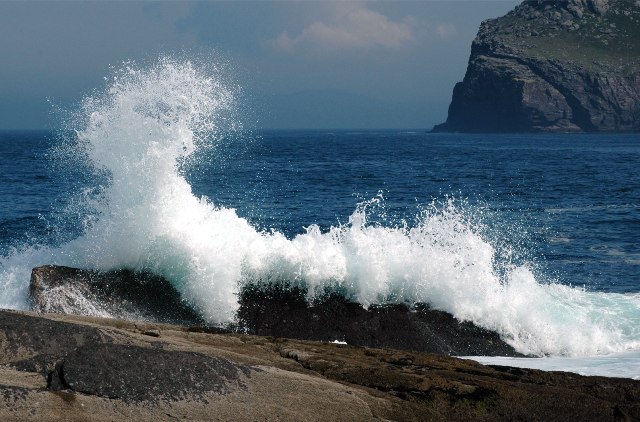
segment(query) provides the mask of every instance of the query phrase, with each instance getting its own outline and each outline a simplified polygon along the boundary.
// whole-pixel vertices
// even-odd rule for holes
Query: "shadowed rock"
[[[238,320],[242,328],[254,334],[311,340],[331,341],[335,340],[344,341],[351,345],[402,349],[453,355],[523,356],[502,340],[496,333],[477,326],[470,322],[460,322],[448,313],[431,309],[423,303],[411,308],[405,305],[377,305],[364,309],[360,304],[348,301],[335,294],[309,305],[306,300],[306,292],[298,287],[286,288],[274,286],[267,288],[249,286],[240,291]]]
[[[431,309],[424,303],[410,308],[405,305],[375,305],[365,309],[360,304],[349,301],[338,295],[330,295],[313,303],[307,303],[306,292],[297,287],[284,287],[279,285],[261,286],[250,284],[240,290],[237,317],[238,329],[253,334],[312,340],[331,341],[338,340],[361,346],[394,348],[454,355],[522,356],[493,332],[479,327],[469,322],[460,322],[448,313]],[[45,266],[33,269],[29,294],[35,311],[99,315],[95,308],[108,311],[108,315],[126,319],[139,318],[161,322],[175,322],[202,326],[203,322],[181,299],[170,283],[159,277],[146,273],[135,273],[125,270],[103,273],[82,270],[67,267]],[[148,331],[148,335],[156,337],[156,331]]]
[[[164,278],[149,273],[126,270],[103,272],[91,271],[61,266],[44,265],[33,269],[29,289],[29,296],[34,311],[113,317],[127,319],[141,319],[158,322],[169,322],[187,324],[202,324],[203,320],[188,304],[183,301],[174,287]]]

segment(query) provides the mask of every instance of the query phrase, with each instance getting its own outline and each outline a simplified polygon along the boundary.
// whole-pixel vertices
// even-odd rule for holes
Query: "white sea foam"
[[[497,365],[515,367],[539,369],[546,371],[557,371],[574,372],[586,376],[601,376],[631,378],[636,380],[640,380],[640,351],[636,351],[626,352],[604,355],[588,357],[556,357],[530,358],[494,357],[480,356],[464,357],[488,365]]]
[[[189,62],[162,58],[154,67],[142,69],[131,64],[117,72],[106,92],[85,98],[77,129],[77,154],[84,155],[95,168],[109,173],[109,182],[98,197],[85,198],[84,207],[92,211],[83,235],[59,247],[33,247],[0,260],[1,307],[25,308],[30,269],[41,264],[57,264],[104,270],[123,268],[149,270],[169,279],[183,296],[210,322],[231,321],[237,308],[237,292],[244,283],[266,284],[284,282],[306,286],[310,296],[335,288],[366,306],[379,302],[422,302],[498,332],[520,352],[542,355],[586,356],[640,348],[640,296],[588,292],[562,285],[540,283],[527,265],[511,265],[504,271],[496,271],[496,248],[452,200],[441,207],[426,207],[415,225],[395,227],[369,223],[370,208],[383,199],[377,198],[359,204],[346,225],[333,227],[325,233],[312,223],[305,234],[289,239],[279,232],[259,232],[233,210],[219,207],[211,200],[195,196],[178,166],[197,150],[214,142],[234,122],[229,111],[234,109],[234,91],[217,75],[208,73]]]

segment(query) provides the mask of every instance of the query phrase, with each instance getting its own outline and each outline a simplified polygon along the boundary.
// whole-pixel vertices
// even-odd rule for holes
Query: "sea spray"
[[[231,209],[216,205],[216,198],[196,197],[181,170],[181,164],[193,158],[199,149],[215,146],[221,136],[238,125],[233,118],[235,103],[234,89],[221,78],[187,61],[164,58],[148,69],[129,63],[115,73],[106,91],[85,98],[75,123],[74,154],[87,161],[88,167],[105,176],[105,183],[88,191],[78,203],[87,215],[82,235],[59,246],[34,246],[1,259],[2,306],[24,309],[30,269],[40,264],[57,264],[99,270],[126,268],[149,271],[166,277],[192,306],[212,323],[231,321],[237,309],[237,293],[246,283],[267,286],[274,283],[303,286],[311,299],[332,289],[366,306],[382,302],[423,303],[496,331],[520,352],[542,355],[589,355],[640,348],[640,296],[596,293],[537,280],[530,264],[504,261],[480,226],[454,199],[424,209],[414,223],[395,225],[376,217],[376,206],[384,202],[381,197],[359,203],[347,224],[334,226],[325,231],[310,221],[306,232],[290,239],[275,230],[261,232]]]

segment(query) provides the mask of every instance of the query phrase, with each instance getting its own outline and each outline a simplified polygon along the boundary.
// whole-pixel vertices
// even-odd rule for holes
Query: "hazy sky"
[[[124,60],[149,61],[163,54],[216,56],[226,63],[230,76],[243,87],[247,119],[264,128],[428,128],[445,120],[453,85],[463,78],[472,41],[482,20],[503,15],[520,1],[390,1],[386,2],[272,1],[199,2],[67,1],[0,1],[0,129],[56,128],[55,106],[67,108],[95,89],[103,86],[112,66],[118,67]]]

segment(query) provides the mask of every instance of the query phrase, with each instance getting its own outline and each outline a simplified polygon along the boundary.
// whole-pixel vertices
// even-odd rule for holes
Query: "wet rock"
[[[181,299],[180,295],[172,285],[163,278],[146,272],[134,272],[130,270],[121,270],[105,272],[91,271],[61,266],[46,265],[32,269],[29,293],[33,311],[88,315],[129,319],[140,319],[158,322],[170,322],[186,324],[202,324],[203,320],[190,306]]]
[[[359,304],[334,295],[310,304],[305,300],[306,292],[298,288],[283,288],[274,286],[268,289],[246,287],[239,295],[238,321],[242,330],[259,335],[325,341],[343,340],[350,345],[401,349],[455,355],[482,355],[521,356],[514,349],[503,341],[496,333],[479,327],[469,322],[460,322],[448,313],[432,309],[423,304],[410,308],[405,305],[378,305],[365,309]]]
[[[521,356],[495,333],[468,322],[460,322],[448,313],[431,309],[424,303],[410,308],[405,305],[374,305],[366,309],[335,294],[313,303],[307,303],[306,292],[297,287],[270,286],[265,288],[248,285],[239,294],[238,326],[229,328],[261,335],[324,341],[345,340],[348,344],[371,347],[384,347],[456,355]],[[157,276],[123,271],[100,273],[65,267],[45,266],[33,269],[30,290],[30,295],[35,311],[86,314],[89,306],[109,310],[107,315],[127,319],[144,319],[161,322],[177,322],[190,325],[192,331],[226,332],[222,328],[206,327],[196,313],[180,301],[178,293],[168,282]],[[160,337],[160,331],[152,326],[143,326],[139,332],[152,337]]]

